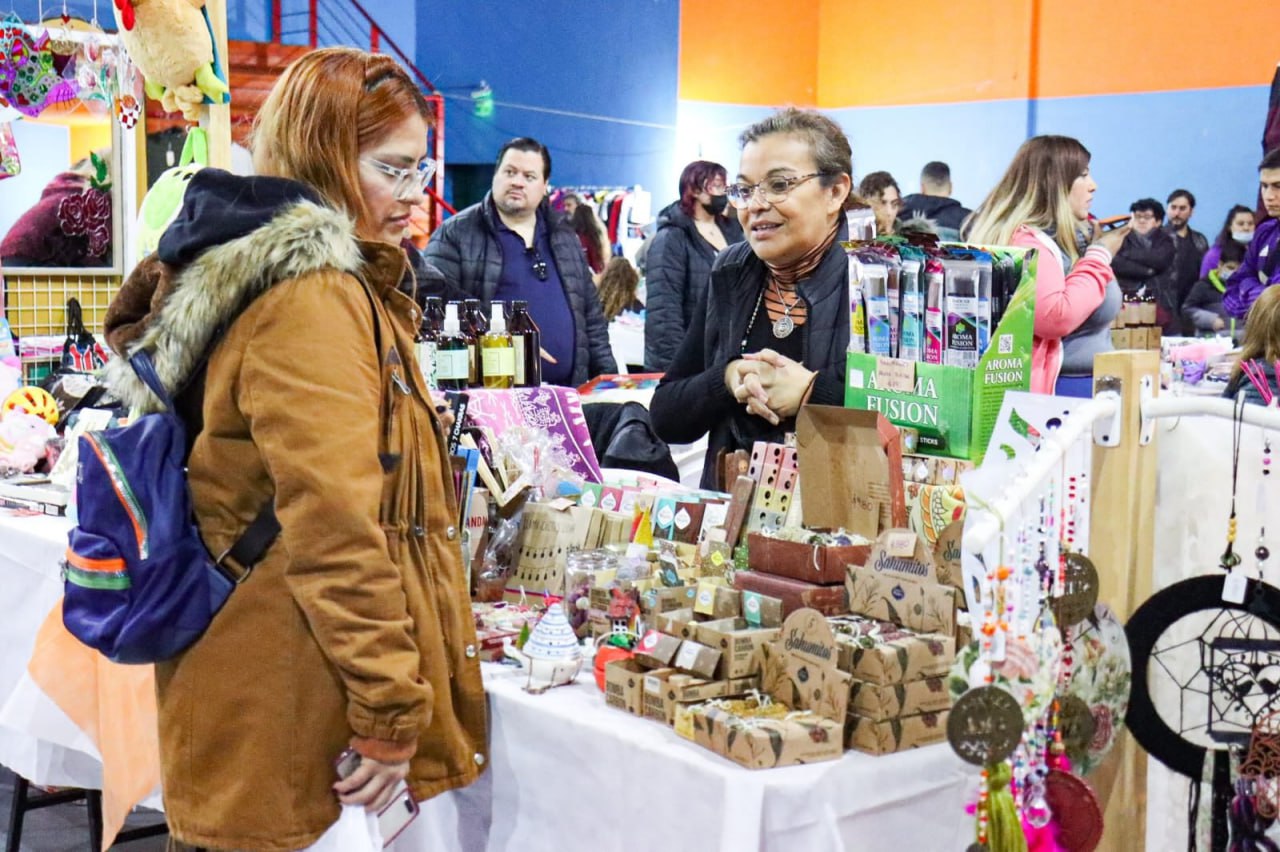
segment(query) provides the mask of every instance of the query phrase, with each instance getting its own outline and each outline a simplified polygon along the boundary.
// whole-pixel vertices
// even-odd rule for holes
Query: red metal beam
[[[309,34],[309,44],[314,50],[318,45],[318,4],[317,0],[309,0],[308,18]]]
[[[370,34],[371,47],[370,49],[372,53],[378,53],[379,51],[380,29],[376,26],[372,26]]]
[[[282,22],[282,0],[272,0],[271,7],[272,20],[271,41],[278,44],[281,40]]]

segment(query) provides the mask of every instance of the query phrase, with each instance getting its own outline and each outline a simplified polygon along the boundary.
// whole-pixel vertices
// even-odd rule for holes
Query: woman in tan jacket
[[[469,784],[486,766],[484,699],[456,526],[457,510],[442,431],[413,353],[420,310],[398,287],[409,272],[399,242],[424,188],[428,105],[394,60],[345,48],[312,52],[287,68],[256,119],[254,154],[259,178],[239,178],[213,168],[200,171],[188,185],[182,211],[113,302],[107,318],[108,340],[121,355],[146,347],[190,423],[203,421],[190,455],[189,475],[200,531],[211,553],[220,554],[243,533],[264,501],[271,499],[282,531],[200,640],[180,656],[156,667],[165,809],[176,848],[294,851],[311,845],[337,820],[341,802],[379,808],[404,778],[418,800]],[[159,405],[120,359],[113,359],[111,382],[127,401],[145,408]],[[339,784],[333,762],[349,746],[363,758],[353,775]]]

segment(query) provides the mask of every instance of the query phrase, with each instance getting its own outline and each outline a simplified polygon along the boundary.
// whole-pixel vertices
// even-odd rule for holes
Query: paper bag
[[[882,529],[907,526],[899,431],[879,413],[827,406],[806,405],[801,410],[796,423],[799,461],[799,485],[802,497],[805,526],[813,528],[841,528],[874,540]]]
[[[576,545],[577,521],[572,513],[546,504],[532,503],[525,507],[521,524],[521,540],[512,575],[508,580],[504,596],[507,601],[518,603],[530,597],[563,596],[565,592],[565,565],[568,551]]]

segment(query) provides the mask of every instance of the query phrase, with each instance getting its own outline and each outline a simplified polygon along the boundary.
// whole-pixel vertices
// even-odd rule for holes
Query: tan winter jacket
[[[241,534],[265,499],[273,494],[282,532],[250,577],[237,588],[206,634],[183,655],[156,666],[164,798],[171,834],[189,844],[217,849],[298,850],[311,844],[337,819],[334,761],[349,744],[374,759],[411,759],[410,786],[419,800],[472,782],[486,764],[485,706],[456,526],[456,509],[444,440],[413,354],[419,310],[397,287],[406,264],[403,252],[385,244],[358,242],[346,217],[305,200],[284,209],[256,230],[205,251],[181,270],[149,257],[130,278],[107,314],[108,340],[121,353],[141,345],[153,350],[159,374],[170,388],[181,387],[219,323],[230,325],[208,363],[202,412],[204,425],[191,453],[189,477],[201,532],[211,553],[219,554]],[[131,403],[158,404],[120,359],[113,359],[109,381]],[[361,280],[375,297],[382,349],[376,353],[373,313]]]

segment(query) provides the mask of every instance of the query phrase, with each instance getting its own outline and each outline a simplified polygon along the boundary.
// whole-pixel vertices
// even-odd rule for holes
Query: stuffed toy
[[[40,417],[20,412],[11,412],[0,423],[0,475],[8,476],[17,473],[31,473],[46,456],[46,444],[56,436],[56,429]]]
[[[187,121],[198,121],[201,107],[207,97],[213,103],[223,103],[229,98],[229,87],[216,71],[213,41],[204,8],[205,0],[114,0],[114,10],[121,38],[130,57],[143,73],[147,95],[161,102],[165,110],[172,112],[181,111]]]
[[[160,238],[168,227],[177,217],[181,210],[186,189],[195,173],[208,164],[206,131],[199,127],[192,127],[188,132],[179,164],[162,173],[146,194],[139,209],[136,240],[138,257],[145,257],[156,251]]]

